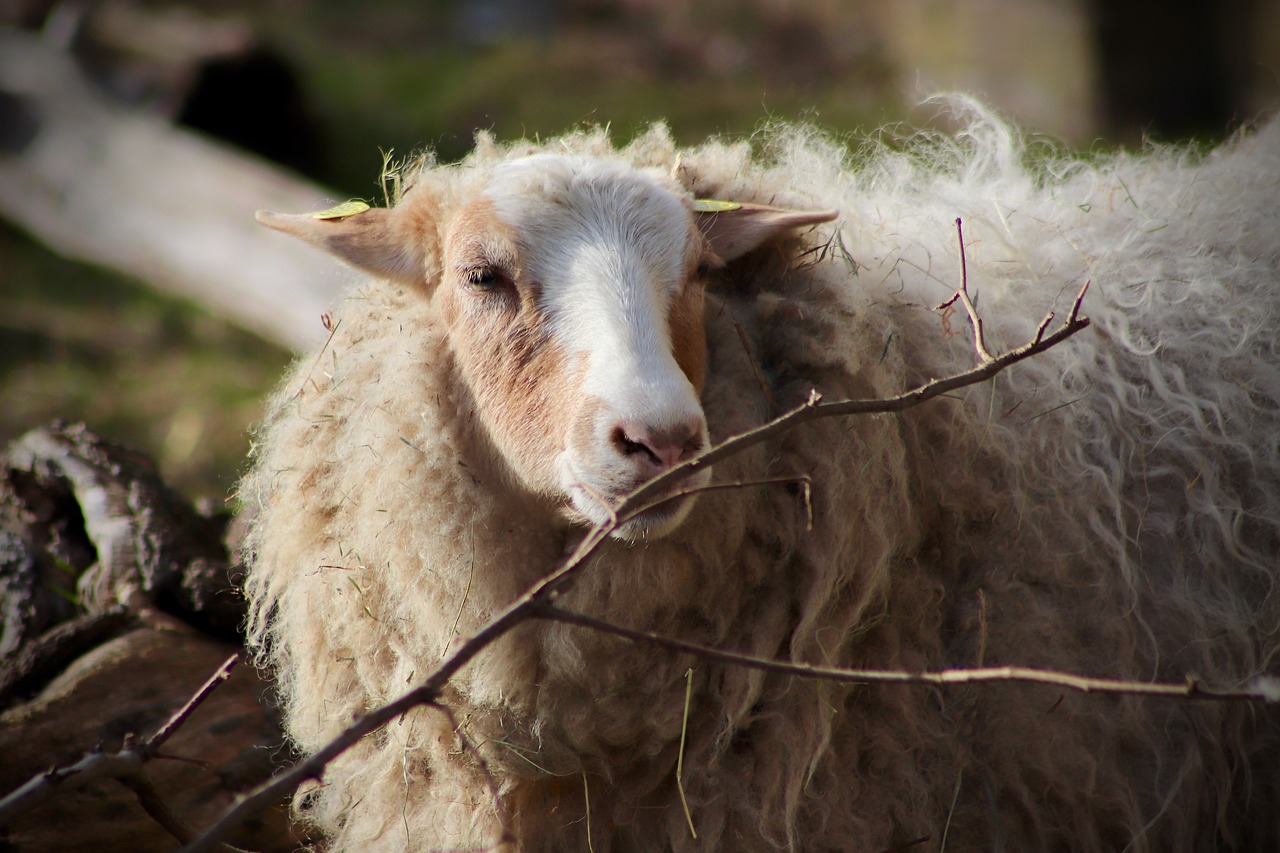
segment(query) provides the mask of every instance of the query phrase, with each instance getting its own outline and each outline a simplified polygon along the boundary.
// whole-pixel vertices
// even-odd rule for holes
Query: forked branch
[[[994,359],[986,344],[982,320],[977,311],[968,289],[967,263],[962,220],[958,217],[955,221],[957,230],[961,276],[960,286],[950,298],[938,306],[936,310],[944,310],[950,308],[957,300],[962,303],[973,329],[973,343],[980,364],[986,363]]]
[[[0,827],[39,805],[64,786],[81,786],[100,779],[114,779],[132,790],[147,813],[180,842],[187,843],[196,834],[173,814],[144,773],[147,762],[157,758],[180,758],[161,753],[161,748],[220,684],[226,681],[240,657],[236,654],[227,658],[193,695],[150,737],[136,744],[127,738],[121,749],[114,753],[94,752],[74,763],[54,768],[35,776],[0,801]],[[227,852],[236,849],[224,844],[216,844],[211,849]]]
[[[616,508],[620,513],[636,497],[643,499],[663,493],[675,483],[706,467],[804,423],[828,417],[900,412],[958,389],[986,381],[1014,364],[1048,350],[1090,325],[1089,319],[1080,315],[1082,303],[1090,284],[1087,280],[1077,293],[1067,317],[1055,330],[1048,331],[1055,315],[1050,311],[1039,323],[1032,338],[1023,344],[999,355],[991,355],[983,342],[979,347],[979,363],[968,371],[933,380],[896,396],[878,399],[823,402],[821,394],[814,391],[804,403],[758,427],[730,438],[700,455],[673,467],[647,483]],[[982,326],[975,312],[973,316],[975,335],[980,335]],[[966,294],[962,301],[971,308],[972,303]]]

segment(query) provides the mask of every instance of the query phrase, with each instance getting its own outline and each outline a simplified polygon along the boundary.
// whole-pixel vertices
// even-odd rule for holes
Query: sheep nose
[[[633,421],[624,421],[614,426],[611,436],[614,447],[622,456],[635,459],[648,474],[655,474],[668,469],[700,452],[705,446],[703,421],[696,419],[672,426],[656,427]]]

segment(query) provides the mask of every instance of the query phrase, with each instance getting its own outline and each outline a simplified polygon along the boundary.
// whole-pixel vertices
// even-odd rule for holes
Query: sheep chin
[[[661,505],[645,511],[620,525],[608,534],[611,538],[634,544],[665,538],[684,524],[697,500],[697,495],[684,495],[670,500]],[[572,490],[569,504],[562,508],[563,513],[572,523],[589,526],[607,523],[610,519],[610,513],[601,505],[600,497],[589,493],[579,485]]]

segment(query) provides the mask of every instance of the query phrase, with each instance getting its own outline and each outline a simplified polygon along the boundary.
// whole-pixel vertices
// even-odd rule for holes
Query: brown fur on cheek
[[[704,320],[705,290],[703,282],[695,278],[688,278],[673,302],[669,314],[669,324],[674,358],[694,388],[696,393],[701,396],[705,381],[707,347]]]
[[[565,445],[573,402],[580,397],[582,371],[574,368],[566,352],[551,339],[544,317],[533,307],[534,299],[521,299],[517,306],[515,293],[498,295],[461,293],[453,291],[452,319],[449,336],[461,378],[476,402],[479,418],[500,457],[531,492],[556,495],[558,487],[554,462]]]
[[[511,472],[532,492],[551,495],[556,492],[555,460],[564,446],[569,419],[566,415],[578,392],[582,377],[570,368],[568,356],[551,338],[546,318],[539,307],[540,286],[523,275],[519,237],[497,214],[490,199],[482,196],[466,206],[457,216],[447,238],[448,269],[438,297],[438,314],[449,330],[448,337],[459,380],[475,403],[475,413],[493,448]],[[467,281],[476,270],[494,271],[501,282],[479,290]]]

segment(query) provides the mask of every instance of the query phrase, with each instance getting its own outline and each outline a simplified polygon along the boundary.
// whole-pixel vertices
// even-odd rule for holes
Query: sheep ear
[[[833,220],[838,215],[836,210],[816,211],[789,210],[745,203],[705,200],[699,199],[693,204],[697,225],[707,239],[716,258],[727,263],[751,251],[796,229]]]
[[[361,203],[349,202],[329,210],[313,214],[282,214],[262,209],[256,213],[257,221],[268,227],[300,238],[356,268],[375,275],[426,288],[428,281],[425,223],[421,217],[410,216],[400,208],[371,208]]]

